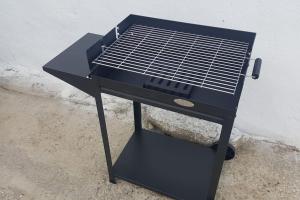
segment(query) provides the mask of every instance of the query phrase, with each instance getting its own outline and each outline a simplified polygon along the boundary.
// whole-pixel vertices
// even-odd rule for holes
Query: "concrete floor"
[[[0,199],[58,199],[68,199],[72,200],[83,199],[103,199],[107,200],[124,199],[150,200],[155,199],[168,199],[158,194],[120,180],[116,185],[110,184],[108,180],[102,142],[99,136],[98,121],[94,108],[59,101],[54,99],[38,97],[10,91],[0,88]],[[239,199],[291,199],[295,200],[300,199],[300,154],[298,150],[289,146],[265,141],[249,139],[237,149],[237,154],[235,160],[225,162],[216,198],[222,200]],[[108,126],[113,160],[118,156],[129,137],[133,128],[131,123],[128,119],[131,113],[108,113]]]

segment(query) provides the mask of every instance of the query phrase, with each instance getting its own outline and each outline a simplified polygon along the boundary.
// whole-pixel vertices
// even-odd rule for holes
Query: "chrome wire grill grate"
[[[175,81],[231,94],[234,94],[237,86],[243,65],[247,56],[248,47],[248,43],[237,41],[188,33],[168,30],[140,25],[132,25],[113,43],[101,54],[92,63],[102,66],[106,66],[165,79]]]

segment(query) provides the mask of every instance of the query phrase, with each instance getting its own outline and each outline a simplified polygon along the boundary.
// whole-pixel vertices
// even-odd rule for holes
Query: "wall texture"
[[[247,80],[240,104],[235,126],[239,130],[248,134],[270,138],[300,147],[300,82],[299,73],[300,39],[300,0],[286,0],[276,1],[266,0],[240,1],[236,0],[218,1],[202,1],[198,0],[192,1],[169,0],[161,1],[156,0],[148,1],[135,0],[127,1],[105,0],[92,0],[88,1],[78,0],[43,1],[35,0],[9,0],[11,1],[0,1],[0,84],[17,86],[24,89],[37,87],[47,91],[53,95],[62,96],[66,98],[71,98],[77,95],[77,99],[86,99],[85,95],[79,93],[74,89],[47,75],[41,71],[40,67],[69,45],[87,32],[104,34],[130,13],[199,24],[257,32],[256,42],[254,48],[253,57],[261,57],[263,61],[261,76],[259,81]]]

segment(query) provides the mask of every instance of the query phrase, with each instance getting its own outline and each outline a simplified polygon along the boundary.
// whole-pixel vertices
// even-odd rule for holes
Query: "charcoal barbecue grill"
[[[116,183],[116,177],[177,199],[214,199],[224,160],[234,157],[234,149],[228,144],[241,93],[246,76],[255,37],[255,33],[198,25],[177,22],[134,15],[130,15],[104,36],[88,33],[44,66],[44,70],[89,94],[95,97],[106,158],[110,183]],[[220,137],[217,143],[211,146],[205,146],[174,138],[148,130],[143,129],[141,121],[141,103],[165,109],[217,123],[222,125]],[[102,101],[100,93],[105,93],[134,101],[133,103],[135,130],[116,162],[112,164]],[[261,59],[257,58],[254,63],[252,78],[257,79],[260,73]]]

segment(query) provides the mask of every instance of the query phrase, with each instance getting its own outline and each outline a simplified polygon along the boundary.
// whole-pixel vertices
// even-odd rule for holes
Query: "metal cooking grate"
[[[248,50],[248,43],[225,39],[163,29],[139,25],[132,25],[113,43],[101,54],[92,63],[102,66],[106,66],[165,79],[184,83],[200,87],[227,93],[234,94],[236,89],[241,72]]]

